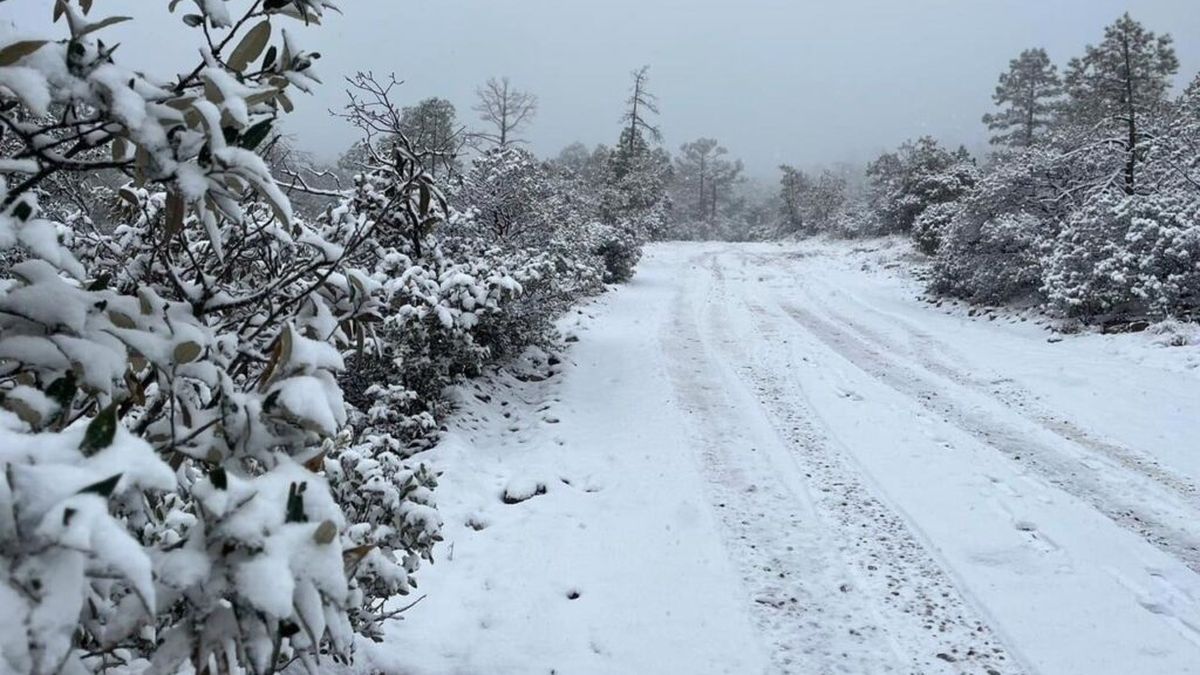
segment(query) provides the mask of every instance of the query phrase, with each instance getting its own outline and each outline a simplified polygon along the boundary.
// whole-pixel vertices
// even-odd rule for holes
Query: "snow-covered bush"
[[[1017,300],[1040,299],[1044,253],[1067,209],[1056,196],[1060,193],[1056,183],[1061,172],[1062,156],[1055,150],[1032,148],[1001,155],[985,168],[979,181],[971,193],[955,204],[950,217],[940,226],[930,285],[932,291],[976,302],[993,304]]]
[[[1042,281],[1041,249],[1045,224],[1039,217],[1026,212],[1002,213],[995,215],[981,214],[972,210],[965,210],[958,213],[946,226],[942,243],[933,264],[930,286],[932,291],[979,303],[993,304],[1036,297]]]
[[[433,562],[433,546],[441,539],[440,531],[442,522],[432,497],[438,479],[429,466],[411,461],[412,449],[404,445],[389,429],[389,420],[380,417],[392,414],[390,404],[409,404],[411,391],[394,385],[386,391],[370,393],[376,404],[365,413],[366,418],[350,426],[364,428],[354,437],[350,432],[331,445],[323,462],[335,500],[354,521],[343,531],[342,542],[347,573],[352,576],[349,620],[357,632],[375,640],[382,639],[382,625],[399,612],[388,604],[391,599],[409,594],[416,584],[413,577],[422,559]]]
[[[1167,347],[1181,347],[1200,343],[1200,326],[1193,322],[1185,322],[1171,317],[1151,325],[1147,332],[1154,336],[1152,340],[1157,345]]]
[[[88,424],[77,424],[60,431],[68,391],[76,385],[65,375],[45,391],[29,385],[15,385],[6,392],[0,417],[0,458],[6,474],[0,485],[0,598],[5,612],[0,636],[0,656],[4,672],[56,672],[69,666],[79,670],[77,634],[82,633],[84,643],[104,648],[138,637],[138,631],[152,622],[160,602],[151,553],[143,547],[138,530],[152,521],[150,497],[176,488],[176,475],[147,442],[133,436],[116,420],[116,407],[109,406]]]
[[[619,227],[609,227],[602,233],[596,251],[603,261],[604,267],[603,282],[608,283],[623,283],[629,281],[633,276],[642,254],[642,240],[630,229]]]
[[[1093,203],[1072,213],[1065,221],[1046,260],[1045,292],[1050,302],[1066,314],[1094,320],[1122,316],[1142,316],[1163,317],[1182,312],[1191,314],[1200,302],[1200,195],[1165,194],[1139,195],[1108,193],[1097,197]]]
[[[601,282],[628,279],[643,241],[626,233],[631,228],[600,223],[600,198],[571,175],[534,160],[527,152],[514,148],[496,149],[476,160],[464,178],[464,186],[451,200],[462,213],[443,234],[446,250],[458,259],[489,260],[521,285],[521,293],[505,311],[488,315],[480,324],[479,339],[496,357],[513,355],[526,346],[545,343],[552,333],[551,320],[580,298],[601,291]]]
[[[934,255],[942,244],[946,229],[963,208],[959,202],[933,203],[921,212],[913,222],[911,236],[918,250],[927,255]]]
[[[309,88],[313,61],[278,24],[291,18],[307,22],[333,6],[324,0],[277,2],[205,2],[183,20],[207,43],[207,59],[169,84],[121,67],[98,35],[118,18],[89,19],[92,2],[58,1],[52,9],[71,34],[61,42],[1,37],[0,121],[21,143],[4,160],[6,179],[0,199],[0,246],[21,250],[0,291],[0,351],[4,360],[0,504],[0,588],[7,614],[0,633],[5,671],[24,672],[88,671],[128,664],[154,672],[213,669],[270,672],[295,659],[313,668],[322,655],[348,655],[355,596],[345,574],[344,540],[354,541],[346,518],[319,470],[323,442],[337,435],[347,416],[335,374],[343,368],[343,354],[381,309],[368,275],[346,265],[371,237],[372,223],[361,223],[334,242],[296,218],[256,150],[269,135],[279,112],[291,108],[288,91]],[[86,226],[86,220],[51,221],[49,177],[120,171],[132,182],[119,190],[126,215],[112,232]],[[219,45],[210,34],[227,30]]]
[[[602,222],[601,193],[609,190],[587,185],[551,165],[539,163],[526,151],[511,147],[495,149],[476,160],[464,179],[464,187],[454,195],[454,203],[465,215],[444,236],[453,241],[471,241],[467,248],[480,240],[496,247],[507,259],[506,264],[512,269],[545,253],[553,262],[550,272],[556,279],[541,276],[536,285],[566,293],[568,304],[583,295],[598,292],[596,277],[613,284],[630,278],[648,232],[660,229],[666,216],[660,203],[645,211]],[[531,286],[525,297],[533,297],[538,290]],[[584,272],[590,266],[596,274]]]
[[[544,166],[529,152],[516,146],[501,146],[487,151],[473,161],[453,199],[455,205],[459,210],[472,215],[462,222],[476,229],[475,237],[499,240],[515,247],[544,245],[552,235],[557,224],[552,221],[561,197],[552,190],[549,168]]]
[[[853,202],[849,202],[833,219],[830,225],[829,235],[844,239],[854,239],[878,236],[885,234],[885,228],[876,215],[864,204]]]
[[[930,137],[923,137],[914,142],[904,143],[897,153],[886,153],[868,166],[867,175],[870,182],[869,203],[882,230],[886,232],[911,232],[917,220],[925,210],[935,205],[954,202],[969,193],[979,178],[974,163],[963,148],[953,153],[946,150]],[[921,247],[927,250],[936,250],[936,237],[930,237],[930,232],[924,231],[925,241]]]

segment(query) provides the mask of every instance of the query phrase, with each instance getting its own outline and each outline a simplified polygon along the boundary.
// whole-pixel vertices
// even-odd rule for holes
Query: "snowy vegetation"
[[[824,175],[817,180],[785,166],[781,184],[782,232],[798,234],[829,233],[840,236],[910,234],[917,248],[931,257],[930,291],[982,304],[1023,303],[1087,323],[1139,327],[1168,317],[1194,319],[1200,304],[1200,76],[1181,92],[1172,94],[1171,82],[1180,67],[1169,36],[1155,34],[1126,14],[1107,28],[1100,41],[1069,62],[1061,74],[1042,48],[1023,51],[1000,77],[993,97],[998,110],[982,120],[992,132],[993,153],[979,160],[962,149],[948,150],[932,137],[922,137],[878,158],[866,169],[867,188],[858,196]]]
[[[343,114],[365,137],[331,172],[300,165],[275,131],[295,96],[321,84],[314,71],[320,55],[303,50],[288,27],[337,20],[329,0],[203,1],[179,15],[179,37],[196,40],[204,59],[175,80],[122,68],[103,29],[130,18],[102,16],[91,0],[57,0],[51,9],[62,36],[0,35],[0,122],[3,126],[0,313],[0,464],[0,604],[5,608],[0,640],[3,672],[268,672],[352,659],[356,634],[375,640],[404,607],[395,599],[411,592],[421,560],[433,561],[441,523],[436,504],[437,471],[422,460],[447,410],[445,388],[529,347],[554,341],[553,320],[570,305],[630,277],[643,241],[660,226],[665,200],[660,161],[636,124],[594,174],[539,160],[512,143],[535,109],[533,98],[494,81],[481,91],[481,110],[497,131],[471,135],[481,152],[464,168],[453,106],[435,99],[405,108],[393,103],[395,81],[359,74]]]
[[[671,239],[763,240],[824,234],[847,238],[903,233],[929,258],[929,290],[979,304],[1026,303],[1084,322],[1130,326],[1154,320],[1192,321],[1200,308],[1200,77],[1180,93],[1169,86],[1179,67],[1170,40],[1123,16],[1060,73],[1043,49],[1024,50],[1000,78],[986,123],[996,150],[984,159],[923,136],[879,157],[861,172],[783,167],[778,191],[761,189],[719,140],[706,136],[666,150],[648,66],[634,71],[611,146],[573,144],[551,159],[531,153],[523,137],[538,114],[538,97],[503,77],[478,88],[473,126],[443,97],[400,103],[401,82],[365,71],[347,79],[348,101],[335,115],[362,136],[336,163],[321,167],[281,133],[294,99],[320,87],[319,56],[300,45],[296,29],[338,21],[334,0],[155,0],[176,14],[176,39],[193,41],[201,58],[176,77],[125,68],[105,29],[138,17],[109,16],[95,0],[55,0],[48,9],[60,33],[36,36],[0,28],[0,604],[0,673],[269,673],[351,663],[364,640],[382,641],[387,625],[409,609],[423,567],[441,556],[443,518],[437,507],[439,468],[428,459],[451,408],[451,387],[558,344],[557,323],[572,307],[634,277],[646,242]]]

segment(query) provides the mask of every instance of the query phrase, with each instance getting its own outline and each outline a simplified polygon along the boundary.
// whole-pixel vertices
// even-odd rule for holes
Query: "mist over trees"
[[[992,133],[993,152],[984,157],[972,157],[963,149],[946,148],[931,136],[910,141],[868,164],[866,194],[846,196],[839,218],[825,215],[830,196],[803,173],[785,166],[780,188],[783,205],[779,232],[797,234],[829,233],[840,236],[908,235],[933,260],[928,290],[973,302],[1031,304],[1079,321],[1113,327],[1144,327],[1148,321],[1170,317],[1194,318],[1200,298],[1200,167],[1195,150],[1200,146],[1200,77],[1176,95],[1170,85],[1179,67],[1170,36],[1155,33],[1126,14],[1110,25],[1096,44],[1088,45],[1060,71],[1042,48],[1022,51],[999,76],[993,99],[998,109],[982,119]]]
[[[499,76],[486,80],[464,116],[446,97],[410,98],[398,78],[362,71],[342,82],[348,100],[335,114],[361,137],[326,166],[303,153],[281,130],[298,97],[321,86],[319,53],[306,51],[286,28],[337,22],[336,3],[326,0],[166,2],[177,22],[164,40],[187,40],[201,55],[181,73],[140,71],[125,65],[105,29],[138,18],[104,16],[104,2],[57,0],[46,7],[57,34],[0,37],[0,608],[0,670],[7,672],[274,672],[352,662],[356,640],[381,640],[441,547],[443,519],[437,505],[438,471],[428,458],[454,402],[450,389],[525,354],[547,372],[558,320],[586,301],[634,278],[646,244],[672,239],[767,240],[812,236],[908,238],[924,257],[928,293],[981,304],[1022,304],[1079,322],[1133,329],[1164,318],[1195,320],[1200,309],[1200,76],[1179,93],[1170,84],[1180,67],[1170,39],[1123,15],[1060,69],[1040,47],[1021,51],[994,85],[990,154],[978,157],[928,136],[903,141],[864,167],[811,167],[801,157],[781,166],[777,184],[752,179],[716,128],[669,151],[659,109],[684,102],[658,99],[649,64],[630,72],[628,95],[613,95],[610,133],[600,145],[570,144],[554,157],[537,157],[524,137],[537,122],[538,96]]]
[[[1015,147],[1031,147],[1042,141],[1053,126],[1054,118],[1062,91],[1062,82],[1057,69],[1043,48],[1024,50],[1018,57],[1010,62],[1009,71],[1001,74],[992,99],[1000,110],[985,115],[983,121],[991,131],[997,133],[990,139],[993,144]]]
[[[473,109],[485,126],[474,134],[482,142],[501,148],[506,148],[513,144],[526,143],[518,134],[531,123],[537,111],[537,98],[534,94],[516,89],[507,77],[490,79],[476,91],[477,103]]]
[[[414,147],[421,148],[438,158],[428,167],[434,177],[443,172],[448,175],[461,174],[461,153],[470,139],[465,127],[458,121],[456,107],[449,101],[434,96],[402,109],[399,129]]]
[[[743,167],[740,161],[727,159],[728,152],[716,139],[701,138],[681,146],[675,160],[675,193],[674,200],[678,215],[697,223],[705,223],[710,230],[716,226],[718,219],[734,197],[733,188],[740,179]]]

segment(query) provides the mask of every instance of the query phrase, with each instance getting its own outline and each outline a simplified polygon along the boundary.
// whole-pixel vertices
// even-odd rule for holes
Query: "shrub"
[[[1050,302],[1065,314],[1091,320],[1101,320],[1122,316],[1148,316],[1159,318],[1182,312],[1193,312],[1200,300],[1200,198],[1180,194],[1136,195],[1109,193],[1101,196],[1092,204],[1071,214],[1056,238],[1046,262],[1044,289]]]

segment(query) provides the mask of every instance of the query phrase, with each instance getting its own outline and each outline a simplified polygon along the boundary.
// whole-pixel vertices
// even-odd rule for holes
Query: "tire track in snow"
[[[793,304],[782,304],[782,308],[795,322],[848,361],[874,378],[940,416],[984,443],[1026,466],[1049,483],[1087,503],[1116,523],[1173,556],[1195,571],[1200,572],[1200,534],[1196,525],[1200,520],[1200,512],[1172,491],[1168,492],[1142,474],[1122,470],[1110,462],[1086,461],[1036,439],[1029,432],[1020,430],[982,411],[962,405],[955,396],[947,395],[946,387],[886,354],[875,346]],[[1076,453],[1087,454],[1089,449],[1075,444]],[[1069,439],[1059,437],[1060,444],[1071,444]]]
[[[680,297],[662,336],[669,372],[680,400],[677,404],[692,417],[700,466],[708,481],[713,510],[724,531],[726,547],[741,576],[749,610],[770,651],[775,672],[803,674],[917,673],[892,645],[869,606],[863,607],[860,598],[843,591],[850,584],[835,560],[806,496],[792,491],[766,463],[766,444],[772,441],[747,428],[751,411],[744,410],[729,396],[729,388],[714,364],[690,298]]]
[[[714,363],[746,360],[745,352],[729,331],[723,271],[716,258],[710,255],[705,266],[714,284],[701,313],[686,298],[677,303],[671,334],[665,337],[677,386],[697,419],[702,457],[720,516],[730,533],[730,547],[755,602],[757,622],[776,648],[776,666],[785,673],[1007,673],[1020,671],[990,630],[968,606],[942,570],[896,514],[872,496],[845,461],[809,425],[810,412],[795,405],[803,396],[785,396],[765,382],[760,369],[726,368],[723,376]],[[749,423],[747,405],[734,400],[739,389],[768,430],[749,439],[751,431],[733,425]],[[788,594],[786,602],[771,601],[782,591]],[[706,295],[694,284],[686,285],[700,296]],[[765,364],[767,370],[777,372],[779,364]]]
[[[880,317],[904,331],[915,347],[911,350],[866,326],[853,320],[811,293],[805,293],[809,302],[822,308],[824,314],[875,347],[894,353],[904,352],[925,370],[992,399],[1008,408],[1014,413],[1040,426],[1050,432],[1099,456],[1099,460],[1110,462],[1127,471],[1134,472],[1170,490],[1196,508],[1200,508],[1200,490],[1194,481],[1163,466],[1152,455],[1097,438],[1063,416],[1043,408],[1034,402],[1037,398],[1012,380],[1001,378],[981,378],[947,364],[939,355],[954,354],[952,348],[900,317],[874,308],[844,293],[839,295],[865,311]]]
[[[756,324],[756,339],[752,344],[782,344],[786,339],[777,322],[743,297],[733,302],[720,290],[711,301],[710,327],[736,371],[738,379],[754,396],[774,426],[787,454],[787,469],[803,476],[830,544],[844,563],[850,566],[858,583],[852,591],[865,597],[885,622],[892,639],[902,645],[913,658],[912,673],[944,672],[997,674],[1024,672],[995,634],[897,512],[874,495],[856,463],[817,429],[813,421],[817,419],[796,379],[786,374],[805,365],[790,358],[780,361],[778,353],[751,355],[742,346],[751,342],[733,336],[730,326]],[[750,315],[746,321],[731,321],[729,309],[740,306]]]

